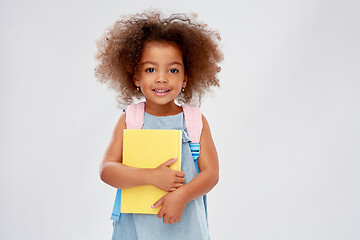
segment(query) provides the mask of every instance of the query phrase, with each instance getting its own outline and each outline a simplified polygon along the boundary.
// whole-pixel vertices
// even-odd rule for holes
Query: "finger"
[[[169,224],[169,219],[168,215],[164,215],[163,219],[163,223],[167,224],[168,222]]]
[[[178,158],[173,158],[171,159],[170,159],[162,164],[160,165],[164,166],[169,167],[178,160],[176,159]]]
[[[183,178],[177,177],[175,181],[177,183],[184,183],[185,181],[185,179]]]
[[[185,173],[181,171],[176,171],[176,175],[177,177],[181,177],[181,178],[185,177]]]
[[[155,208],[156,208],[162,205],[163,203],[163,197],[161,198],[150,207]]]
[[[157,217],[161,219],[164,215],[164,212],[161,208],[157,215]]]
[[[180,220],[180,218],[176,218],[175,222],[179,222]]]
[[[175,219],[174,218],[170,218],[169,223],[169,224],[173,224],[175,221]]]
[[[185,184],[179,183],[174,183],[170,188],[169,192],[171,190],[175,190],[184,185]]]
[[[175,186],[176,189],[184,185],[185,184],[180,183],[176,183]]]

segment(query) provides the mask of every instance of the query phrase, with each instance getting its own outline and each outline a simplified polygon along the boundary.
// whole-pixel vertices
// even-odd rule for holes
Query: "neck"
[[[149,102],[145,102],[145,112],[146,112],[152,115],[159,116],[163,116],[174,115],[178,114],[182,112],[182,108],[180,106],[176,105],[174,101],[173,101],[164,105],[160,105]]]

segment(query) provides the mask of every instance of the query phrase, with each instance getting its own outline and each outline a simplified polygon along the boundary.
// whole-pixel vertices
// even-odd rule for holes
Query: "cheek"
[[[150,77],[143,75],[142,76],[141,74],[140,79],[139,81],[141,85],[145,87],[145,86],[149,86],[151,81],[152,80],[148,78]]]
[[[181,91],[181,90],[183,83],[182,81],[177,81],[176,85],[176,89]]]

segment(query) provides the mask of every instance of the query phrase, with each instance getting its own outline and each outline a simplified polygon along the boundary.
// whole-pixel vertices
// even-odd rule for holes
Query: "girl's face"
[[[136,86],[140,88],[146,100],[147,104],[165,105],[174,103],[175,98],[180,94],[182,88],[186,86],[187,80],[185,73],[184,64],[182,58],[182,53],[179,47],[175,44],[152,41],[145,44],[140,61],[137,75],[134,80]]]

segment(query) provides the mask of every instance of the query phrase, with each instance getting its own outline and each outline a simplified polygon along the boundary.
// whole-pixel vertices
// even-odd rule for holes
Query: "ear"
[[[185,88],[187,85],[187,80],[188,82],[187,75],[184,76],[183,85],[181,85]]]
[[[133,81],[136,87],[139,87],[140,85],[140,79],[139,81],[135,75],[133,78]]]

